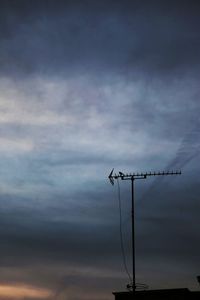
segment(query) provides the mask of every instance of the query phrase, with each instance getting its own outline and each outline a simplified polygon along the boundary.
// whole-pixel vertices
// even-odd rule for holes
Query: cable
[[[123,260],[124,268],[126,272],[130,282],[132,282],[132,279],[127,266],[125,251],[124,246],[123,238],[122,223],[122,218],[121,201],[121,197],[120,186],[118,178],[117,178],[118,194],[119,209],[120,225],[119,223],[120,227],[119,225],[120,233],[120,241],[122,256]]]
[[[120,225],[119,223],[120,235],[120,241],[122,256],[123,260],[124,268],[127,274],[129,280],[131,284],[128,284],[127,287],[128,290],[132,290],[133,289],[132,282],[133,282],[127,266],[125,251],[124,246],[123,234],[122,225],[122,211],[121,198],[121,194],[119,180],[117,177],[118,196],[119,208]],[[136,283],[136,289],[139,290],[145,290],[149,288],[148,285],[141,283]]]

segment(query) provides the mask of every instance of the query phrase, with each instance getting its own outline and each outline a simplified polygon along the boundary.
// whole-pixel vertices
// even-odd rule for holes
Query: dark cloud
[[[125,1],[123,5],[117,1],[100,2],[86,1],[61,1],[55,5],[55,1],[32,2],[20,1],[14,1],[11,6],[7,1],[3,6],[1,12],[2,16],[1,37],[2,42],[1,53],[1,72],[5,74],[30,74],[39,72],[48,74],[57,72],[71,75],[75,72],[87,73],[92,72],[114,72],[126,74],[130,72],[138,74],[151,72],[155,74],[170,73],[170,76],[178,72],[180,76],[184,70],[198,70],[199,36],[199,20],[198,11],[199,5],[195,2],[173,2],[154,2],[150,4],[146,1],[140,2]]]
[[[55,203],[55,198],[53,197],[51,205],[49,202],[45,207],[39,204],[37,200],[26,199],[22,200],[15,197],[13,202],[11,197],[2,197],[1,202],[1,234],[2,245],[1,250],[2,264],[15,264],[20,265],[24,262],[27,264],[38,260],[44,263],[49,260],[56,261],[62,261],[89,264],[99,259],[101,261],[101,257],[102,249],[108,253],[106,260],[117,255],[116,245],[117,241],[116,226],[116,217],[107,211],[107,206],[104,199],[102,204],[103,193],[99,198],[93,193],[90,195],[74,195],[77,201],[82,201],[83,205],[72,204],[58,196],[56,201],[60,203],[61,207]],[[93,204],[91,200],[89,201],[83,200],[88,198],[91,199],[97,204],[97,200],[102,202],[98,206]],[[103,215],[102,220],[98,214]],[[24,202],[31,201],[30,204]]]

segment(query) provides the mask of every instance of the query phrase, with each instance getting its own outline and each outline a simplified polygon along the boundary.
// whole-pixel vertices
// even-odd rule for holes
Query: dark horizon
[[[200,29],[200,1],[142,1],[42,0],[1,0],[0,5],[0,152],[0,215],[0,300],[27,299],[113,300],[112,291],[125,290],[128,280],[124,271],[120,248],[117,186],[111,186],[107,178],[112,168],[119,172],[182,171],[182,175],[174,178],[153,178],[135,184],[136,251],[136,281],[150,285],[151,289],[184,287],[194,290],[199,288],[195,278],[200,272],[199,212],[200,208],[199,194],[200,98],[199,77]],[[121,193],[123,226],[127,259],[131,270],[130,209],[130,185],[120,181]]]

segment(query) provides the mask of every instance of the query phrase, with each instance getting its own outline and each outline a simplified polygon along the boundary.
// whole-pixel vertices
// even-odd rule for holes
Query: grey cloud
[[[182,168],[189,162],[197,156],[199,155],[200,137],[199,122],[199,118],[195,123],[195,127],[186,135],[180,145],[176,155],[175,157],[166,168],[166,169],[170,169],[173,167],[178,168]]]
[[[199,119],[195,120],[194,121],[194,127],[186,133],[182,140],[174,157],[164,168],[164,171],[181,171],[181,169],[184,174],[185,166],[193,160],[197,159],[200,153],[199,150],[200,135],[199,126]],[[140,200],[141,202],[145,201],[145,198],[147,198],[150,192],[156,190],[158,185],[163,184],[164,177],[160,178],[157,177],[152,184],[149,189],[148,189]],[[164,184],[163,187],[164,189]]]

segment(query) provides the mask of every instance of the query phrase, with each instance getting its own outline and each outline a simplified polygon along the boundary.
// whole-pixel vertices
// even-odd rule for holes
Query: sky
[[[14,300],[52,300],[56,299],[79,300],[113,300],[112,291],[124,291],[129,280],[124,269],[120,245],[119,224],[119,207],[117,185],[111,186],[107,178],[112,168],[117,172],[182,171],[182,175],[152,178],[135,181],[136,282],[148,284],[151,289],[182,287],[187,287],[193,290],[198,289],[195,276],[200,275],[199,255],[200,251],[199,230],[200,204],[199,198],[200,96],[199,78],[200,74],[200,3],[196,1],[160,1],[76,0],[70,1],[42,0],[0,0],[0,7],[0,299]],[[130,181],[120,181],[124,245],[128,266],[131,273],[131,220]]]

